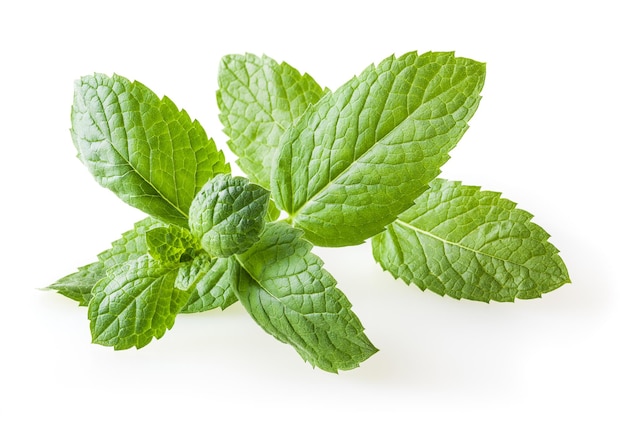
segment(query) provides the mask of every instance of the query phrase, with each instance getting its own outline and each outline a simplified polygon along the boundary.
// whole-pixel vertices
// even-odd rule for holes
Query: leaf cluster
[[[377,351],[364,332],[363,326],[319,257],[310,252],[313,246],[349,246],[371,239],[374,259],[394,276],[417,287],[453,297],[488,302],[538,297],[570,281],[566,269],[547,233],[531,221],[532,216],[496,193],[439,178],[440,169],[466,130],[480,102],[486,64],[449,53],[408,53],[399,57],[391,56],[364,70],[336,90],[323,89],[311,76],[265,56],[228,55],[220,62],[217,100],[229,147],[238,157],[237,163],[247,177],[231,175],[230,165],[200,124],[166,97],[160,98],[144,85],[117,75],[87,75],[75,83],[71,135],[79,157],[100,184],[148,215],[98,256],[98,260],[48,286],[87,308],[93,342],[119,349],[140,348],[171,330],[177,315],[227,307],[238,301],[267,333],[292,346],[306,362],[330,372],[355,368]]]

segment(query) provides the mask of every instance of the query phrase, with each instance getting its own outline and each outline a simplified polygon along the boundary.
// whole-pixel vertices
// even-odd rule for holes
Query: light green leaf
[[[161,222],[152,218],[147,218],[136,223],[133,229],[124,233],[121,238],[113,242],[111,248],[98,255],[98,261],[79,268],[79,271],[64,277],[46,288],[53,290],[78,302],[82,306],[86,306],[91,298],[91,290],[98,281],[107,276],[107,270],[116,266],[144,255],[149,251],[146,242],[146,233],[152,229],[165,225]]]
[[[165,225],[164,223],[151,217],[148,217],[136,223],[132,230],[123,233],[121,238],[113,242],[110,249],[98,254],[98,258],[104,265],[106,269],[112,268],[125,262],[139,258],[148,253],[148,246],[146,240],[146,234],[151,230]]]
[[[219,87],[217,98],[220,111],[220,117],[225,132],[230,138],[228,145],[239,158],[237,162],[242,170],[247,174],[251,181],[266,188],[270,188],[270,175],[274,154],[281,136],[287,127],[301,115],[309,105],[317,102],[324,92],[321,88],[308,74],[301,75],[296,69],[285,63],[279,63],[266,56],[260,57],[250,54],[225,56],[221,62],[218,75]]]
[[[162,226],[147,231],[145,236],[149,254],[156,260],[168,264],[176,265],[182,262],[191,261],[195,255],[197,250],[201,250],[198,240],[186,229],[175,225]]]
[[[101,185],[111,190],[127,203],[167,222],[187,227],[188,209],[196,193],[208,179],[219,173],[230,172],[230,167],[225,163],[223,154],[207,136],[199,123],[191,120],[185,111],[180,111],[168,97],[160,99],[145,86],[138,82],[132,82],[118,75],[111,77],[99,74],[85,76],[76,82],[72,112],[72,137],[80,158]]]
[[[549,236],[542,228],[531,222],[532,215],[525,211],[515,208],[516,204],[500,197],[499,193],[479,190],[479,188],[436,178],[431,184],[431,188],[418,198],[414,206],[405,212],[383,232],[372,239],[373,254],[377,261],[395,277],[442,295],[481,301],[512,301],[516,298],[526,299],[539,297],[544,293],[551,291],[570,281],[566,268],[556,249],[548,240]]]
[[[106,276],[106,270],[102,262],[98,261],[79,268],[77,272],[73,273],[62,278],[50,285],[45,289],[55,290],[60,294],[78,302],[80,306],[86,306],[91,298],[91,291],[94,285],[102,278]]]
[[[448,152],[455,146],[468,127],[467,123],[478,106],[485,75],[485,64],[468,59],[455,57],[453,53],[427,53],[422,55],[412,52],[399,57],[390,56],[377,66],[371,66],[334,92],[327,94],[306,112],[281,138],[272,178],[272,195],[279,207],[289,213],[293,225],[305,231],[306,238],[318,246],[338,246],[358,244],[381,231],[403,211],[428,187],[428,183],[439,174],[440,168],[449,158]]]
[[[247,251],[237,256],[242,267],[235,290],[239,299],[256,322],[267,332],[282,342],[292,345],[305,361],[324,370],[333,372],[355,368],[377,351],[365,335],[363,327],[357,317],[351,310],[351,305],[343,293],[336,288],[336,281],[323,267],[322,261],[310,252],[312,245],[301,238],[302,232],[282,222],[268,223],[260,241]]]
[[[180,313],[194,313],[201,312],[216,308],[224,309],[236,302],[237,298],[234,292],[233,287],[237,277],[236,273],[239,267],[234,256],[233,257],[209,259],[207,255],[197,257],[192,263],[190,268],[182,270],[179,274],[176,286],[183,289],[193,283],[191,282],[183,284],[180,280],[185,279],[194,280],[195,286],[192,290],[190,297]]]
[[[275,203],[270,198],[266,215],[265,216],[265,221],[268,222],[276,221],[280,216],[280,211],[277,207]]]
[[[82,306],[86,306],[91,298],[91,293],[95,284],[102,279],[107,277],[107,271],[143,256],[149,252],[149,246],[147,239],[155,231],[167,233],[167,228],[176,228],[189,235],[188,230],[173,226],[167,226],[158,220],[147,218],[135,224],[134,229],[124,233],[120,239],[113,242],[111,248],[98,255],[99,261],[80,268],[78,272],[68,275],[46,288],[54,290],[63,295],[78,302]],[[185,264],[178,264],[180,268],[175,284],[178,289],[185,290],[191,288],[190,297],[180,313],[200,312],[219,307],[224,309],[237,301],[231,285],[234,280],[233,273],[233,267],[228,265],[235,259],[211,259],[200,250],[196,241],[194,245],[193,259]],[[164,261],[168,258],[157,255],[157,260],[166,263],[165,265],[175,265],[175,261]],[[180,260],[186,260],[187,250],[181,252]]]
[[[190,209],[189,225],[193,235],[199,239],[203,248],[212,256],[225,257],[243,252],[259,240],[259,235],[263,229],[269,201],[269,192],[261,186],[251,183],[245,177],[233,177],[227,174],[221,174],[208,181],[199,192],[193,202]]]
[[[134,346],[140,348],[146,345],[154,338],[160,338],[174,325],[175,317],[186,303],[190,293],[176,288],[175,284],[179,270],[159,263],[147,255],[141,257],[123,264],[111,270],[108,278],[102,279],[92,290],[93,295],[88,307],[88,314],[93,342],[103,345],[112,346],[116,349],[126,349]]]

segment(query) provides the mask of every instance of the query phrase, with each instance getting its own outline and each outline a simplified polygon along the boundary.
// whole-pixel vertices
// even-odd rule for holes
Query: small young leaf
[[[189,224],[192,234],[199,239],[203,248],[212,256],[225,257],[243,252],[259,240],[259,235],[263,229],[269,201],[269,192],[262,187],[249,182],[245,177],[233,177],[227,174],[221,174],[208,181],[198,193],[191,206],[190,211]]]
[[[146,345],[154,338],[160,338],[174,325],[175,317],[186,303],[190,294],[175,287],[175,284],[179,270],[162,264],[148,256],[148,254],[111,269],[108,277],[99,281],[93,289],[93,295],[88,307],[88,314],[93,342],[103,345],[112,346],[116,349],[126,349],[134,346],[140,348]]]
[[[213,140],[209,139],[198,122],[191,120],[185,111],[180,111],[167,96],[161,99],[140,82],[132,82],[118,75],[110,77],[100,74],[81,78],[76,84],[72,112],[72,137],[80,158],[101,185],[111,190],[127,203],[165,221],[187,227],[188,209],[196,193],[208,179],[219,173],[230,172],[230,166],[225,163],[223,153],[217,150]]]
[[[285,129],[302,114],[309,105],[317,102],[323,93],[321,87],[307,74],[302,75],[295,69],[284,62],[280,64],[267,56],[259,57],[250,54],[225,56],[221,61],[218,75],[219,89],[217,96],[221,120],[226,134],[231,138],[228,144],[231,149],[239,158],[237,162],[242,170],[248,175],[251,181],[269,189],[270,185],[270,173],[274,155],[279,140]]]
[[[196,257],[187,271],[182,269],[178,277],[176,286],[182,289],[191,283],[181,284],[181,279],[194,279],[195,285],[187,302],[180,313],[194,313],[201,312],[216,308],[224,309],[236,302],[237,298],[233,289],[234,283],[237,278],[237,273],[238,265],[234,256],[223,258],[215,258],[211,260],[207,255]]]
[[[328,93],[289,128],[281,139],[272,176],[272,195],[279,207],[289,213],[293,225],[305,231],[306,238],[318,246],[340,246],[358,244],[381,231],[403,211],[410,207],[418,195],[427,189],[429,182],[439,174],[440,168],[448,158],[448,153],[457,143],[468,127],[467,123],[477,108],[485,76],[485,64],[468,59],[455,57],[453,53],[427,53],[419,56],[414,52],[398,57],[389,57],[375,67],[371,66],[333,93]]]
[[[123,233],[121,238],[113,242],[110,249],[98,254],[98,258],[103,263],[105,268],[108,269],[143,256],[148,252],[148,247],[146,239],[146,234],[151,230],[165,225],[164,223],[151,217],[148,217],[136,223],[132,230]]]
[[[414,206],[405,212],[384,232],[372,238],[372,246],[375,259],[395,277],[403,279],[407,284],[414,283],[423,290],[427,289],[459,299],[463,298],[482,301],[512,301],[516,298],[526,299],[539,297],[544,293],[551,291],[570,281],[566,268],[556,249],[548,240],[549,236],[542,228],[531,222],[532,215],[525,211],[515,208],[515,203],[501,198],[499,193],[479,190],[480,188],[436,178],[431,184],[431,188],[417,199]]]
[[[174,225],[154,228],[146,232],[146,241],[148,248],[148,253],[156,260],[167,264],[171,264],[175,265],[180,262],[191,261],[195,255],[196,251],[201,249],[197,239],[187,229]]]
[[[148,247],[146,243],[146,232],[165,224],[152,218],[146,218],[136,223],[133,229],[124,233],[121,238],[113,242],[111,248],[97,255],[98,261],[82,267],[76,272],[62,278],[46,288],[53,290],[78,302],[82,306],[86,306],[91,298],[91,290],[98,281],[107,276],[107,270],[116,266],[140,257],[148,253]]]
[[[237,257],[242,266],[235,290],[238,298],[256,322],[267,332],[282,342],[292,345],[305,361],[324,370],[333,372],[355,368],[377,351],[363,332],[363,327],[357,317],[351,310],[351,305],[343,293],[336,288],[336,281],[323,267],[322,261],[310,252],[312,245],[301,238],[302,232],[282,222],[268,223],[260,241],[247,251]]]

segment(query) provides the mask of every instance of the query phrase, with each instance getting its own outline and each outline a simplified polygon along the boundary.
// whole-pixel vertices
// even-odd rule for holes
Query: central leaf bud
[[[259,240],[259,236],[265,225],[265,217],[268,208],[270,196],[269,192],[262,187],[252,183],[244,177],[234,177],[228,174],[219,174],[205,184],[195,197],[190,207],[189,216],[189,224],[192,234],[200,240],[202,246],[211,256],[220,257],[226,257],[244,252]]]

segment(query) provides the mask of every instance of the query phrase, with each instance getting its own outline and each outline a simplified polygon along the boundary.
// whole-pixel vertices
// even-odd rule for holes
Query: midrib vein
[[[106,122],[108,135],[107,140],[109,144],[116,154],[124,160],[135,174],[137,175],[151,187],[159,197],[181,214],[186,219],[188,219],[188,214],[181,210],[179,206],[175,204],[168,198],[149,180],[140,171],[131,161],[131,153],[129,148],[128,157],[127,159],[118,149],[113,142],[112,133],[109,121],[110,117],[107,116],[102,100],[96,92],[96,96],[103,114],[107,117]],[[121,102],[117,101],[120,106],[120,111],[119,113],[122,119],[125,143],[128,145],[128,134],[126,130],[126,118],[121,106]],[[140,112],[139,114],[143,129],[145,127],[143,124],[143,116]],[[111,89],[111,93],[115,95],[119,100],[118,94]],[[93,123],[97,126],[95,119],[89,114]],[[139,104],[139,99],[134,98]]]
[[[353,166],[358,163],[358,161],[376,148],[379,144],[383,144],[389,138],[393,135],[418,113],[426,105],[433,99],[430,99],[425,102],[421,103],[394,127],[388,132],[378,139],[373,141],[371,145],[358,156],[355,156],[352,162],[338,174],[333,178],[329,178],[327,183],[321,188],[317,190],[304,202],[300,206],[296,211],[289,214],[292,219],[298,216],[298,214],[310,204],[323,195],[323,194],[332,184],[341,179],[342,176],[349,173]],[[455,86],[451,86],[439,95],[443,94],[455,88]],[[446,115],[451,115],[456,111],[451,111]],[[363,106],[360,111],[365,107],[366,102],[363,102]],[[352,95],[357,91],[354,88]],[[429,140],[428,139],[416,140],[419,141]],[[331,95],[331,100],[335,97]],[[424,88],[424,93],[427,91]],[[369,89],[374,85],[372,84]],[[463,119],[458,122],[465,120]]]
[[[524,266],[523,264],[519,264],[514,262],[509,259],[505,259],[492,254],[487,253],[467,246],[460,243],[448,240],[436,235],[432,233],[419,228],[411,224],[401,220],[397,219],[394,223],[404,227],[411,230],[415,232],[434,239],[441,242],[441,243],[457,247],[461,249],[469,251],[473,253],[488,257],[493,259],[518,265],[519,266]]]

